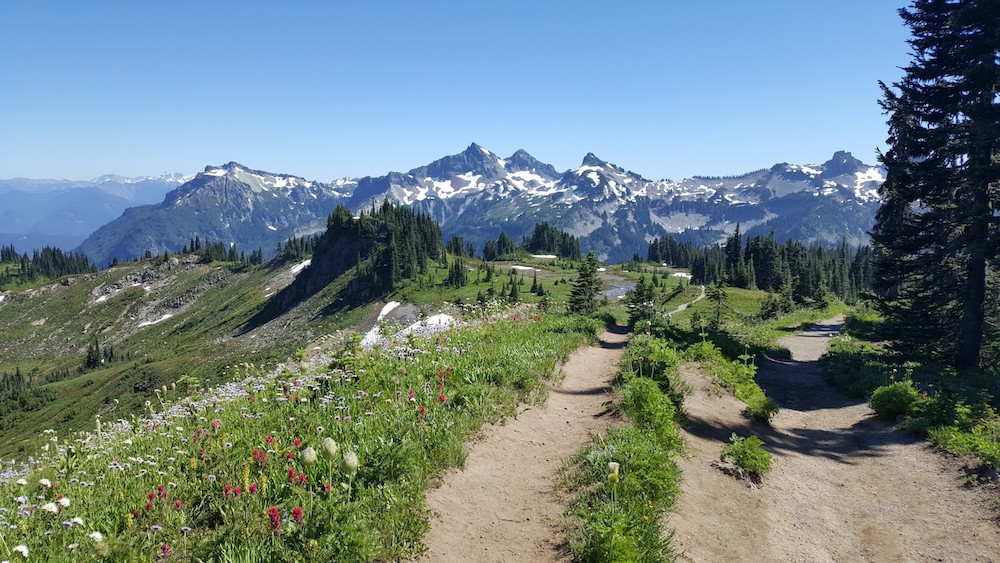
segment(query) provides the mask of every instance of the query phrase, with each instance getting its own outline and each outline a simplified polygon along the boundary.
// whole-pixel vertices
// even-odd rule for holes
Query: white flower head
[[[67,497],[63,496],[62,498],[58,499],[57,503],[64,508],[68,508],[70,505],[70,499]]]
[[[50,480],[45,478],[39,480],[39,485],[44,487],[51,488],[52,485]]]
[[[96,542],[100,542],[104,540],[104,537],[102,533],[98,531],[93,531],[87,536],[91,539]]]
[[[337,456],[339,448],[336,442],[332,438],[328,437],[322,441],[320,449],[322,457],[327,460],[331,460]]]
[[[71,522],[78,525],[83,525],[84,523],[83,519],[81,517],[77,516],[70,519]]]
[[[23,544],[14,546],[13,551],[20,553],[26,560],[29,555],[29,551],[27,546]]]
[[[50,502],[40,506],[41,510],[53,513],[58,513],[59,509],[55,503]]]
[[[317,453],[314,448],[308,447],[303,450],[301,455],[302,463],[307,466],[311,466],[315,464],[317,460]]]
[[[359,465],[359,460],[357,455],[353,450],[349,450],[344,454],[343,463],[342,465],[344,472],[353,477],[357,472]]]
[[[19,485],[23,486],[28,484],[27,480],[26,479],[22,477],[22,478],[17,479],[16,484]]]

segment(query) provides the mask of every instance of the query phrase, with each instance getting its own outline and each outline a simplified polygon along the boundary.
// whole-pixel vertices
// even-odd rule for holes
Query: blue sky
[[[137,175],[196,171],[232,160],[263,170],[292,173],[318,181],[411,169],[476,142],[506,157],[520,147],[561,170],[578,165],[587,151],[654,179],[743,172],[781,162],[820,163],[841,148],[871,164],[887,133],[876,81],[896,81],[908,60],[907,33],[896,12],[903,0],[636,1],[632,2],[543,1],[475,2],[42,2],[11,0],[0,2],[0,177],[91,178],[106,173]]]

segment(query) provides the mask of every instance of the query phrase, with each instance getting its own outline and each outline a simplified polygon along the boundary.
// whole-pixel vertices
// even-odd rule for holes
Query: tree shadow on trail
[[[597,341],[600,347],[604,349],[615,350],[620,350],[626,348],[628,344],[628,340],[627,339],[620,342],[609,342],[598,337]],[[630,329],[628,326],[616,325],[606,327],[607,332],[612,334],[625,336],[630,333]]]
[[[755,379],[766,395],[778,402],[780,407],[804,411],[845,408],[863,403],[864,399],[848,397],[825,382],[821,375],[816,361],[774,360],[766,360],[760,363]]]
[[[835,429],[822,429],[798,427],[790,428],[777,428],[762,422],[745,419],[739,423],[722,425],[704,419],[686,412],[688,421],[685,430],[690,434],[700,438],[726,444],[733,433],[742,436],[756,435],[763,441],[766,449],[778,457],[794,454],[825,458],[848,465],[856,463],[859,459],[885,456],[892,445],[917,443],[922,441],[919,437],[894,429],[892,425],[871,417],[860,420],[849,426]]]

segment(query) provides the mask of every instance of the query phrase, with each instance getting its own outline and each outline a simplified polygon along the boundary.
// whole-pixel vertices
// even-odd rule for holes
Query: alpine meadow
[[[14,77],[0,98],[0,301],[0,561],[360,562],[996,561],[1000,553],[1000,115],[1000,0],[847,0],[843,3],[582,5],[570,3],[342,5],[311,2],[293,5],[0,5],[0,74]]]

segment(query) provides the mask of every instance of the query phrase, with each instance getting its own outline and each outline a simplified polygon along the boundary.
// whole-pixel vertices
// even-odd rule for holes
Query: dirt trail
[[[761,387],[783,407],[770,426],[750,422],[740,415],[744,405],[728,394],[719,394],[711,382],[690,365],[681,372],[696,391],[683,404],[691,423],[685,434],[690,458],[678,460],[685,476],[676,513],[669,516],[668,527],[675,529],[675,543],[682,561],[1000,561],[1000,534],[986,491],[965,488],[958,461],[936,452],[925,442],[874,418],[865,402],[846,398],[824,382],[815,363],[843,322],[838,317],[782,341],[792,352],[792,361],[762,363],[757,377]],[[710,466],[733,431],[741,435],[758,434],[776,459],[772,471],[758,491]]]
[[[628,335],[622,332],[604,332],[600,339],[600,346],[579,348],[563,367],[564,378],[560,386],[551,389],[545,405],[524,407],[515,419],[487,427],[481,439],[469,444],[466,468],[448,473],[441,487],[428,492],[427,504],[436,513],[425,541],[429,552],[419,561],[434,562],[546,562],[571,560],[565,545],[562,523],[566,500],[554,491],[555,479],[564,460],[591,442],[591,432],[606,429],[614,421],[607,411],[611,381],[618,367]]]

